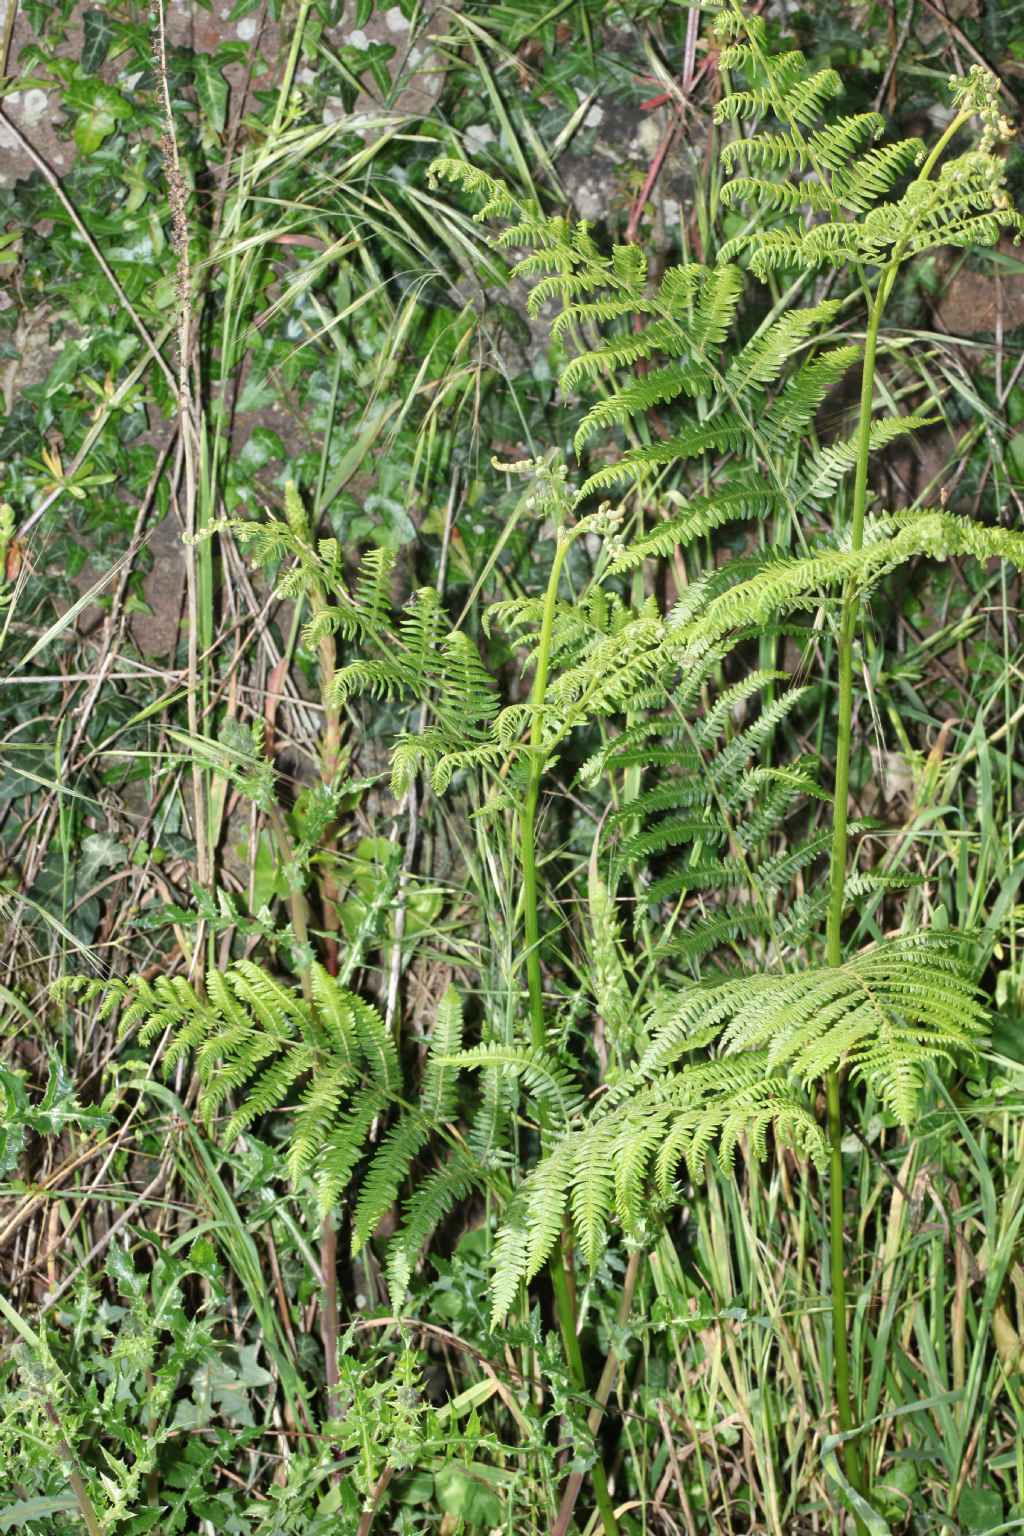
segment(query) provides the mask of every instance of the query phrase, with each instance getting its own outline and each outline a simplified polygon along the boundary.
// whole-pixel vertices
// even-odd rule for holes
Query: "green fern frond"
[[[503,1324],[517,1299],[528,1269],[528,1238],[523,1214],[522,1191],[511,1205],[498,1232],[491,1255],[492,1274],[491,1285],[491,1326],[496,1329]]]
[[[449,986],[439,1003],[430,1040],[427,1062],[421,1086],[420,1109],[424,1116],[433,1124],[442,1124],[452,1119],[455,1108],[456,1077],[448,1064],[448,1059],[458,1055],[462,1042],[462,1005],[460,997],[453,986]]]
[[[661,1020],[640,1066],[643,1076],[663,1069],[691,1047],[692,1032],[698,1019],[716,1026],[724,1062],[731,1052],[764,1051],[768,1072],[782,1071],[809,1086],[827,1072],[848,1068],[865,1077],[895,1101],[898,1085],[905,1122],[908,1118],[908,1085],[923,1062],[972,1056],[984,1030],[985,1018],[972,977],[962,966],[963,941],[957,935],[928,934],[891,940],[864,951],[839,966],[815,968],[782,976],[761,975],[685,991]],[[914,1042],[907,1059],[914,1072],[899,1071],[900,1058],[908,1041]]]
[[[823,447],[813,456],[807,469],[800,477],[796,497],[797,506],[806,501],[819,502],[832,497],[840,483],[855,468],[858,450],[858,439],[853,437]],[[934,424],[935,418],[916,414],[910,414],[900,417],[886,418],[871,423],[869,440],[871,453],[878,452],[900,437]]]
[[[332,1057],[355,1068],[360,1056],[360,1046],[357,1035],[351,995],[318,962],[311,967],[311,982],[316,1020],[323,1029]]]
[[[550,1052],[510,1045],[485,1042],[447,1058],[446,1064],[471,1069],[495,1067],[519,1077],[527,1091],[556,1123],[565,1123],[575,1112],[579,1104],[579,1090],[573,1073]]]
[[[625,481],[640,482],[648,472],[661,466],[708,454],[721,454],[740,448],[749,438],[749,426],[734,413],[725,411],[710,424],[691,427],[661,442],[628,451],[616,463],[605,466],[595,472],[586,480],[579,493],[579,499],[583,500],[597,491],[611,488]]]
[[[821,331],[829,325],[841,308],[840,301],[827,300],[811,307],[790,311],[756,334],[739,352],[725,373],[725,386],[731,397],[742,396],[775,380],[792,359],[806,338]]]
[[[421,1180],[403,1205],[400,1229],[389,1245],[386,1266],[392,1306],[398,1307],[406,1294],[412,1274],[422,1249],[439,1226],[481,1183],[481,1167],[474,1157],[457,1149],[448,1160]]]
[[[924,156],[924,145],[920,139],[911,138],[899,141],[848,157],[833,166],[832,189],[841,204],[855,213],[863,214],[888,193],[900,178],[908,173]]]
[[[833,123],[824,124],[810,134],[807,140],[808,156],[831,172],[840,174],[848,172],[853,164],[860,159],[868,159],[872,152],[864,148],[880,137],[885,130],[885,118],[877,112],[867,112],[844,117]],[[743,148],[742,141],[736,148]]]
[[[429,1127],[418,1113],[406,1113],[390,1129],[374,1154],[362,1182],[353,1217],[352,1251],[356,1255],[370,1238],[384,1216],[392,1207],[416,1157],[429,1140]]]
[[[377,1009],[354,994],[349,994],[357,1034],[365,1060],[375,1084],[389,1096],[397,1095],[401,1087],[401,1069],[393,1036]]]
[[[673,402],[682,394],[693,398],[705,389],[708,381],[706,369],[690,364],[673,364],[652,371],[591,407],[578,428],[573,442],[578,454],[594,435],[615,425],[624,425],[659,405]]]
[[[827,102],[841,95],[843,90],[841,78],[834,69],[823,69],[802,80],[788,79],[769,86],[730,93],[716,104],[713,114],[716,123],[762,117],[777,110],[780,116],[807,128],[819,120]],[[784,108],[780,102],[779,85],[785,87]]]
[[[673,865],[662,875],[652,881],[647,892],[648,899],[653,903],[683,896],[692,892],[724,890],[745,887],[748,877],[746,870],[739,860],[724,858],[716,860],[699,859],[694,862],[679,862]]]
[[[318,1065],[294,1119],[287,1159],[287,1168],[293,1184],[297,1184],[323,1150],[340,1106],[354,1080],[354,1075],[347,1063],[329,1066]]]
[[[316,1061],[315,1053],[309,1046],[299,1045],[289,1050],[261,1073],[250,1081],[244,1102],[229,1119],[224,1135],[225,1142],[231,1142],[258,1119],[271,1113],[282,1105],[294,1084],[314,1068]]]
[[[322,1143],[314,1176],[319,1211],[323,1217],[336,1208],[341,1196],[349,1188],[355,1168],[365,1154],[371,1127],[389,1107],[389,1097],[377,1090],[371,1089],[361,1093],[348,1110],[337,1117]]]
[[[428,174],[431,184],[436,185],[440,180],[456,184],[471,194],[484,200],[483,206],[475,216],[480,222],[493,217],[512,218],[522,213],[522,206],[509,192],[504,184],[491,177],[472,163],[450,157],[439,156],[432,161]]]
[[[761,440],[771,451],[782,453],[802,436],[826,398],[861,355],[859,346],[845,345],[823,351],[802,367],[787,381],[779,395],[758,418],[758,433]]]
[[[603,374],[647,360],[661,352],[674,351],[683,341],[677,321],[669,319],[657,319],[638,331],[606,341],[600,347],[580,354],[567,365],[561,376],[560,383],[563,393],[571,393],[582,383]],[[652,404],[657,403],[656,397],[652,397]]]
[[[649,560],[670,555],[675,548],[685,548],[717,529],[734,522],[765,520],[778,509],[781,499],[779,494],[764,485],[763,480],[737,478],[726,491],[691,498],[680,513],[666,521],[641,538],[633,541],[614,556],[610,566],[615,573],[634,569]]]
[[[740,909],[733,907],[726,914],[693,922],[677,937],[659,946],[659,953],[688,962],[695,962],[721,948],[730,947],[764,937],[772,927],[773,919],[754,907]],[[729,883],[739,884],[743,877],[743,872],[737,869]]]
[[[763,178],[748,176],[736,176],[722,187],[721,198],[724,205],[730,207],[742,202],[751,203],[765,213],[796,213],[808,208],[816,212],[832,212],[836,207],[837,200],[830,189],[814,182],[799,182],[773,181]]]
[[[572,1168],[570,1205],[575,1241],[591,1271],[595,1268],[607,1242],[607,1220],[613,1205],[614,1187],[614,1166],[613,1161],[614,1127],[597,1121],[572,1142]]]
[[[808,142],[799,137],[787,133],[767,132],[737,138],[722,146],[720,153],[722,165],[726,171],[733,171],[737,160],[742,156],[749,166],[773,170],[791,169],[795,174],[806,170],[811,160],[813,151]]]

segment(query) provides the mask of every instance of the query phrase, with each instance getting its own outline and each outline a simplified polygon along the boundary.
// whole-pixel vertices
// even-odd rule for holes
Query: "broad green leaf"
[[[195,87],[199,104],[205,116],[218,133],[223,132],[226,122],[229,88],[222,71],[210,54],[196,54],[193,62]]]
[[[83,155],[90,155],[100,148],[106,138],[115,130],[116,120],[110,113],[100,107],[81,112],[76,121],[73,134],[75,144]]]
[[[27,400],[17,400],[0,428],[0,458],[7,460],[27,453],[38,445],[39,434],[35,409]]]
[[[471,1525],[490,1527],[500,1525],[503,1519],[503,1500],[493,1486],[494,1470],[482,1464],[470,1463],[467,1467],[451,1463],[435,1475],[435,1490],[438,1503],[446,1513]]]
[[[89,74],[95,74],[102,68],[116,39],[116,30],[106,11],[96,8],[90,8],[83,13],[83,41],[80,59],[82,68]]]
[[[961,1495],[958,1506],[958,1513],[962,1529],[971,1536],[987,1536],[987,1533],[1003,1526],[1005,1517],[1002,1495],[996,1490],[971,1487],[965,1487]]]

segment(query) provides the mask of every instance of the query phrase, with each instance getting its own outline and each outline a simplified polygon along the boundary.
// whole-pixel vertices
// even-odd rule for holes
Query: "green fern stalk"
[[[562,527],[556,530],[556,544],[553,563],[546,590],[531,699],[530,757],[528,778],[521,816],[521,859],[524,887],[524,924],[526,944],[526,962],[531,1024],[531,1038],[534,1049],[543,1050],[547,1045],[539,947],[540,941],[539,897],[536,852],[536,815],[545,762],[543,743],[544,709],[559,585],[565,558],[572,539]]]
[[[532,1046],[537,1051],[543,1051],[547,1045],[540,954],[540,920],[536,849],[536,816],[545,762],[543,736],[545,703],[559,587],[564,561],[574,538],[560,525],[556,530],[555,553],[545,595],[531,699],[530,759],[527,784],[521,815],[521,859],[524,889],[524,928]],[[549,1269],[564,1354],[573,1384],[579,1392],[586,1392],[586,1379],[576,1327],[576,1311],[563,1238],[551,1255]],[[598,1458],[591,1471],[595,1499],[606,1536],[617,1536],[619,1529],[610,1497],[604,1466]]]
[[[833,967],[843,964],[841,930],[846,898],[849,825],[849,778],[852,737],[853,695],[853,648],[860,607],[859,586],[851,577],[843,590],[837,649],[838,699],[831,858],[829,875],[830,895],[826,933],[826,962]],[[825,1080],[830,1152],[830,1261],[836,1398],[841,1429],[845,1434],[853,1429],[857,1416],[851,1385],[847,1325],[847,1296],[843,1231],[845,1192],[842,1153],[841,1099],[838,1069],[829,1070]],[[863,550],[877,348],[882,319],[910,239],[909,229],[880,277],[870,309],[863,357],[857,438],[858,444],[849,546],[854,554]],[[973,115],[965,108],[954,117],[926,159],[916,182],[927,181],[949,143]],[[861,1453],[855,1441],[845,1442],[845,1467],[852,1486],[860,1493],[866,1492]]]

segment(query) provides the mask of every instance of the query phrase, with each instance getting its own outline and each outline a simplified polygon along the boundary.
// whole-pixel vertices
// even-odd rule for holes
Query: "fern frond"
[[[732,481],[729,490],[691,498],[681,512],[617,552],[610,565],[615,573],[633,569],[651,559],[668,556],[676,547],[685,548],[714,530],[733,522],[767,519],[780,505],[781,497],[758,479]]]
[[[845,160],[833,165],[832,189],[841,204],[855,213],[865,213],[887,193],[903,175],[907,174],[924,156],[924,146],[921,140],[912,138],[895,142],[860,154],[848,156]]]
[[[287,1158],[287,1168],[293,1184],[297,1184],[324,1148],[339,1107],[353,1081],[353,1072],[346,1063],[327,1067],[321,1066],[314,1074],[296,1115]]]
[[[496,1328],[502,1325],[517,1300],[520,1288],[526,1276],[529,1262],[527,1231],[524,1216],[522,1195],[521,1191],[505,1214],[505,1218],[498,1232],[491,1255],[492,1276],[491,1283],[491,1327]]]
[[[315,1053],[309,1046],[299,1045],[288,1050],[248,1084],[245,1102],[232,1114],[225,1130],[224,1139],[230,1143],[257,1119],[271,1113],[284,1103],[289,1090],[302,1077],[312,1070],[316,1061]]]
[[[660,352],[677,350],[683,340],[678,324],[671,319],[657,319],[638,331],[606,341],[600,347],[580,354],[567,365],[560,378],[560,387],[565,395],[574,391],[582,382],[653,357]]]
[[[784,104],[780,104],[779,90],[776,84],[732,93],[722,98],[715,106],[713,116],[716,123],[761,117],[775,110],[780,116],[807,128],[820,118],[827,102],[842,94],[842,80],[834,69],[823,69],[802,80],[788,79],[784,85]]]
[[[716,860],[699,860],[690,863],[680,862],[673,865],[661,876],[652,881],[647,893],[648,899],[654,903],[700,891],[726,890],[745,886],[748,878],[747,871],[738,859],[723,858]]]
[[[720,155],[723,166],[727,171],[733,170],[736,161],[742,156],[749,165],[774,170],[791,169],[795,174],[807,170],[811,155],[808,143],[794,134],[770,132],[752,135],[746,138],[739,137],[722,146]]]
[[[860,347],[853,345],[844,345],[820,353],[796,372],[786,383],[778,396],[758,419],[758,432],[762,442],[773,451],[782,452],[800,437],[813,420],[817,411],[827,396],[860,357]]]
[[[398,1094],[401,1084],[401,1072],[394,1038],[377,1009],[353,994],[349,994],[357,1034],[365,1060],[375,1084],[390,1097]]]
[[[833,173],[847,173],[855,161],[868,158],[871,152],[865,150],[865,146],[878,139],[885,130],[885,118],[877,112],[867,112],[844,117],[833,123],[822,125],[808,136],[807,147],[809,156]]]
[[[706,370],[691,364],[673,364],[650,372],[640,379],[618,390],[611,396],[598,402],[586,413],[575,435],[574,446],[577,454],[598,431],[627,423],[658,405],[675,401],[680,395],[697,396],[708,383]]]
[[[397,1307],[406,1294],[412,1273],[424,1245],[456,1206],[465,1200],[481,1182],[481,1167],[472,1156],[459,1149],[448,1160],[420,1181],[403,1206],[401,1228],[389,1245],[386,1265],[391,1303]]]
[[[720,454],[741,447],[749,437],[749,426],[732,412],[722,412],[712,423],[690,427],[675,436],[657,443],[628,451],[616,463],[605,466],[595,472],[586,480],[579,493],[580,501],[597,491],[610,488],[624,481],[640,481],[647,472],[660,466],[708,454]]]
[[[733,397],[743,396],[752,389],[772,382],[790,361],[802,342],[809,336],[827,326],[834,318],[841,307],[839,301],[829,300],[808,308],[789,311],[753,337],[740,351],[727,370],[725,377],[726,388]]]
[[[370,1238],[384,1216],[392,1207],[416,1157],[428,1140],[430,1130],[420,1114],[406,1113],[389,1130],[374,1154],[362,1182],[353,1217],[352,1250],[356,1255]]]
[[[311,982],[317,1020],[322,1025],[333,1057],[355,1068],[361,1054],[360,1045],[356,1031],[352,995],[338,985],[337,981],[317,962],[311,967]]]
[[[615,1127],[597,1121],[573,1141],[570,1203],[575,1240],[590,1270],[594,1270],[607,1242],[607,1222],[613,1206],[614,1176],[612,1158]]]
[[[371,1127],[389,1105],[389,1098],[378,1090],[371,1089],[363,1092],[346,1112],[338,1116],[322,1143],[314,1176],[319,1211],[323,1217],[335,1209],[342,1194],[350,1185],[354,1170],[365,1152]]]
[[[484,1042],[445,1059],[446,1065],[474,1069],[494,1067],[518,1076],[529,1094],[538,1102],[556,1124],[565,1124],[578,1108],[580,1100],[579,1090],[572,1072],[550,1052],[511,1045]]]
[[[740,268],[720,261],[702,286],[688,340],[690,347],[700,355],[722,345],[731,327],[743,292],[744,278]]]
[[[722,203],[728,207],[744,202],[752,204],[764,213],[798,213],[807,207],[816,212],[831,212],[837,208],[837,199],[829,188],[815,182],[803,181],[793,183],[748,176],[737,176],[723,186],[721,196]]]
[[[928,934],[891,940],[857,954],[840,966],[814,968],[785,976],[750,976],[709,987],[688,988],[661,1020],[640,1066],[643,1076],[668,1067],[679,1052],[690,1051],[693,1028],[699,1017],[719,1030],[719,1049],[726,1053],[765,1050],[766,1068],[811,1084],[827,1072],[847,1067],[872,1082],[907,1117],[909,1087],[922,1062],[969,1056],[975,1052],[986,1021],[972,977],[963,968],[961,939],[954,935]],[[902,1056],[913,1070],[900,1069]]]
[[[427,1062],[421,1086],[420,1107],[422,1113],[431,1123],[442,1124],[452,1119],[455,1108],[456,1077],[447,1061],[458,1054],[462,1043],[462,1005],[460,997],[453,986],[449,986],[439,1004],[430,1040]]]

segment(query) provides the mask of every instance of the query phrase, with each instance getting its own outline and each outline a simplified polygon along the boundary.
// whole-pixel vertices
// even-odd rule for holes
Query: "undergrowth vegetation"
[[[1002,14],[918,33],[913,6],[780,20],[773,8],[608,3],[374,7],[236,5],[248,37],[203,50],[182,40],[174,12],[22,1],[17,72],[4,76],[4,133],[34,172],[3,190],[4,356],[0,874],[6,927],[0,1103],[3,1530],[121,1536],[425,1533],[980,1533],[1024,1529],[1024,1048],[1018,888],[1022,372],[1013,80],[1023,45]],[[598,156],[601,211],[578,218],[563,182],[609,112],[628,102],[661,117],[632,177]],[[58,179],[13,110],[33,90],[58,92],[73,165]],[[972,335],[951,335],[939,305],[962,284],[979,315]]]

